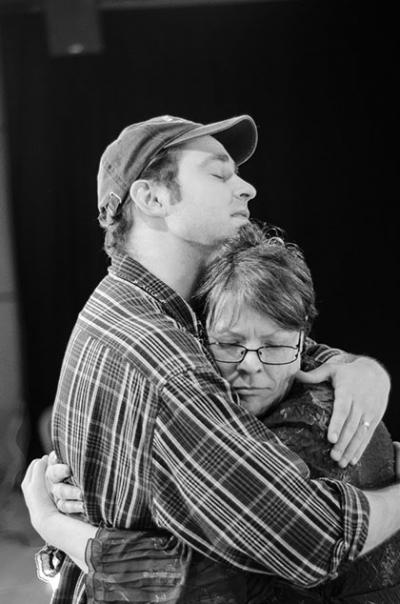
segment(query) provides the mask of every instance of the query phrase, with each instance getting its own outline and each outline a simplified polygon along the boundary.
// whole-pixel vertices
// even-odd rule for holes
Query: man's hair
[[[281,327],[290,330],[304,330],[307,335],[317,314],[315,306],[315,295],[311,273],[298,246],[284,241],[283,232],[275,227],[262,226],[252,223],[242,227],[236,236],[224,243],[217,255],[206,269],[195,298],[205,316],[207,329],[212,328],[222,316],[226,317],[227,308],[231,309],[230,325],[234,324],[243,308],[249,308],[262,315],[266,315]]]
[[[108,207],[103,207],[98,217],[99,223],[105,232],[104,247],[107,254],[111,257],[116,253],[125,253],[126,238],[133,224],[132,210],[131,205],[133,202],[129,194],[127,200],[114,211]],[[179,146],[175,148],[166,150],[156,155],[140,176],[140,179],[152,180],[155,183],[164,185],[171,190],[176,200],[180,200],[180,188],[177,180],[178,166]]]

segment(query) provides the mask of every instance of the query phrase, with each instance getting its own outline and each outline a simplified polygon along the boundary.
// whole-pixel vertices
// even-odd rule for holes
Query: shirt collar
[[[148,270],[136,260],[125,254],[116,253],[112,258],[111,265],[109,268],[109,273],[125,280],[135,285],[157,300],[162,306],[165,312],[174,319],[186,329],[193,333],[198,339],[205,340],[205,334],[203,326],[195,313],[188,303],[170,287]]]

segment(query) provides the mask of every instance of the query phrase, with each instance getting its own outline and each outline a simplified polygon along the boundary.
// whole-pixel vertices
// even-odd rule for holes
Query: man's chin
[[[249,224],[250,220],[246,216],[242,215],[237,215],[235,216],[234,216],[230,226],[230,231],[226,235],[224,242],[234,237],[239,233],[242,228]]]
[[[242,228],[249,224],[250,221],[248,217],[244,215],[238,214],[239,215],[234,215],[233,218],[234,219],[232,225],[233,234],[237,234],[240,230]]]

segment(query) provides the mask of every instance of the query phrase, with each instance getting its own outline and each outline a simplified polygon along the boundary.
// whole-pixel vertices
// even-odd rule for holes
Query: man
[[[59,460],[71,467],[74,480],[82,490],[86,517],[91,524],[130,529],[164,527],[203,554],[250,571],[276,574],[300,585],[311,586],[335,574],[340,563],[372,548],[400,526],[400,514],[396,509],[397,486],[385,494],[366,494],[339,482],[310,481],[307,467],[239,404],[203,348],[204,332],[188,302],[201,270],[222,241],[234,234],[249,219],[248,202],[255,197],[255,188],[238,176],[237,167],[252,155],[257,141],[256,125],[248,115],[205,126],[181,119],[165,116],[130,126],[103,153],[98,178],[100,222],[106,232],[105,247],[113,261],[109,274],[98,286],[79,316],[66,352],[54,409],[53,426],[54,447]],[[328,362],[308,380],[332,378],[336,386],[337,410],[332,419],[330,437],[340,433],[335,456],[343,465],[358,458],[382,413],[390,384],[385,372],[371,359],[359,359],[347,364]],[[60,588],[54,602],[84,601],[82,576],[69,561],[63,565]],[[328,358],[336,352],[317,348],[317,354]],[[378,520],[384,509],[385,527]]]

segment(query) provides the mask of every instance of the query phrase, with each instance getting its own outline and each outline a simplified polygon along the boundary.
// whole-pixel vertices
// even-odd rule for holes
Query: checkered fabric
[[[238,400],[217,371],[205,347],[202,327],[190,306],[165,284],[129,256],[119,255],[114,258],[108,274],[94,292],[80,314],[70,339],[63,363],[53,414],[53,438],[57,457],[72,468],[74,482],[83,492],[87,520],[94,525],[124,529],[164,528],[204,555],[249,571],[278,575],[299,585],[314,585],[334,574],[342,561],[355,559],[366,539],[369,506],[364,495],[354,487],[334,481],[310,480],[307,465],[258,420],[240,406]],[[60,585],[53,597],[53,604],[86,602],[84,582],[76,567],[67,559],[62,569]],[[336,352],[316,345],[308,350],[323,361]]]

